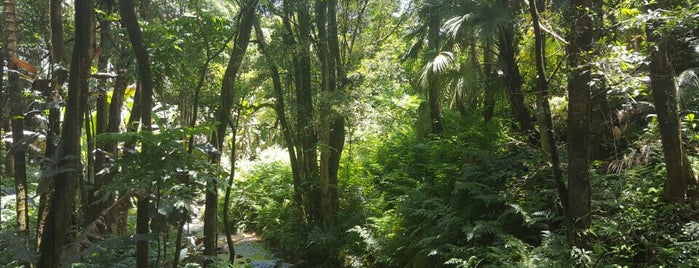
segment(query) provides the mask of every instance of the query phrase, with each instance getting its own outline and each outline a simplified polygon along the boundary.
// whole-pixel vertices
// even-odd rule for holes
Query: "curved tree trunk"
[[[243,59],[249,43],[258,0],[248,0],[241,8],[239,15],[238,30],[234,45],[226,71],[223,78],[221,89],[221,102],[219,108],[216,112],[216,120],[219,124],[212,138],[212,142],[219,152],[222,152],[223,145],[225,138],[226,130],[231,119],[230,115],[233,103],[236,97],[234,88],[237,76],[242,64]],[[206,188],[205,214],[204,221],[204,255],[216,257],[218,233],[217,228],[218,204],[218,185],[212,180],[208,180]],[[219,165],[221,160],[221,154],[212,156],[212,163]],[[204,264],[210,264],[209,260]]]
[[[554,133],[548,96],[548,83],[545,70],[545,41],[540,24],[539,10],[537,6],[537,1],[529,1],[529,11],[531,16],[535,38],[535,58],[537,73],[537,87],[535,88],[537,101],[537,116],[539,123],[540,143],[542,152],[544,155],[544,159],[550,163],[553,171],[553,175],[554,185],[557,190],[559,198],[563,206],[564,212],[567,206],[567,190],[562,178],[562,173],[557,148],[557,144]]]
[[[67,235],[70,229],[70,220],[73,209],[80,167],[80,159],[81,113],[85,98],[81,98],[88,92],[88,80],[90,69],[90,47],[93,33],[92,16],[94,9],[93,1],[89,0],[75,1],[75,39],[70,71],[68,92],[65,115],[61,136],[59,160],[60,160],[58,168],[63,171],[53,178],[54,195],[48,207],[47,224],[43,234],[40,248],[41,256],[38,263],[39,267],[61,267],[61,260],[62,250]]]
[[[141,29],[139,25],[134,6],[133,0],[120,0],[120,5],[121,23],[127,30],[137,62],[139,76],[139,80],[142,86],[141,99],[141,130],[148,132],[152,131],[152,120],[151,113],[153,105],[153,89],[154,85],[153,78],[150,67],[149,58],[144,42]],[[149,243],[148,238],[150,217],[149,214],[151,188],[143,190],[139,193],[137,205],[137,238],[136,253],[137,267],[148,267],[148,259]],[[143,150],[149,150],[149,148],[143,148]]]
[[[297,206],[303,212],[303,200],[302,191],[300,187],[301,181],[296,151],[292,131],[289,125],[286,113],[286,106],[283,92],[283,88],[279,71],[269,54],[264,34],[258,23],[255,23],[255,30],[257,39],[261,52],[266,59],[268,67],[273,84],[273,93],[275,100],[275,110],[281,129],[286,147],[288,151],[292,173],[294,189],[294,199]]]

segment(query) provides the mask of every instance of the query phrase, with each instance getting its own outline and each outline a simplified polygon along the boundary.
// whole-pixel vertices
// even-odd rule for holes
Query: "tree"
[[[516,27],[513,22],[506,22],[498,25],[498,33],[497,46],[499,54],[499,61],[503,68],[507,94],[509,101],[511,113],[518,123],[520,132],[528,136],[532,135],[533,128],[530,113],[524,101],[524,93],[522,92],[523,78],[520,72],[516,57],[519,51],[518,46],[519,39]]]
[[[568,81],[569,106],[568,111],[568,198],[567,217],[573,229],[588,229],[591,223],[590,213],[591,209],[590,184],[590,133],[591,103],[590,99],[591,69],[589,54],[593,45],[593,22],[589,12],[592,8],[592,1],[586,0],[576,0],[571,3],[571,25],[568,39],[570,42],[568,48],[568,65],[572,68]]]
[[[133,1],[131,0],[121,0],[119,5],[122,25],[127,30],[136,59],[141,87],[140,104],[141,113],[140,114],[142,131],[152,132],[152,117],[151,113],[153,105],[153,92],[154,82],[150,67],[149,56],[144,43],[142,31],[139,25]],[[138,236],[136,250],[137,267],[149,267],[148,262],[149,240],[147,234],[149,233],[150,205],[150,201],[151,189],[143,189],[138,193],[137,212],[137,224],[136,231]],[[149,148],[144,148],[141,150],[149,150]]]
[[[541,28],[539,10],[537,2],[533,0],[529,2],[529,10],[532,20],[535,43],[534,51],[536,68],[536,88],[534,88],[536,94],[537,109],[536,114],[538,119],[540,139],[540,146],[545,160],[551,163],[554,185],[558,192],[558,196],[562,203],[564,212],[567,206],[567,190],[562,175],[558,153],[556,139],[553,130],[553,126],[549,101],[549,82],[546,73],[545,58],[546,60],[545,45],[545,37]]]
[[[440,40],[441,18],[440,7],[436,0],[427,3],[428,12],[427,23],[428,31],[427,35],[428,45],[428,53],[426,53],[426,57],[436,59],[440,54],[441,47],[440,44]],[[428,103],[431,127],[431,134],[438,134],[442,132],[443,128],[440,109],[440,100],[441,82],[439,76],[433,73],[427,77],[428,97]]]
[[[21,61],[19,58],[17,36],[17,6],[15,0],[11,0],[6,2],[4,6],[5,22],[4,30],[5,34],[8,69],[8,98],[10,105],[10,111],[13,143],[10,150],[13,160],[16,197],[16,208],[18,229],[20,233],[28,235],[29,229],[29,221],[27,201],[28,194],[27,189],[26,150],[28,143],[24,135],[24,109],[23,91],[21,87],[19,74]]]
[[[75,38],[69,78],[68,94],[66,102],[65,117],[61,134],[60,149],[58,156],[59,161],[57,173],[50,182],[54,189],[52,201],[48,204],[47,224],[41,239],[40,252],[42,253],[38,263],[39,267],[62,267],[62,252],[66,237],[71,227],[70,220],[73,209],[80,167],[81,148],[80,144],[81,128],[81,111],[85,105],[85,98],[81,97],[88,93],[88,79],[90,72],[90,62],[91,42],[94,28],[92,24],[92,16],[95,4],[90,0],[75,1]]]
[[[660,17],[649,19],[646,25],[646,35],[650,44],[648,53],[650,54],[650,85],[656,110],[666,170],[666,178],[664,190],[665,198],[673,202],[683,202],[687,196],[687,191],[690,184],[696,184],[696,179],[684,151],[680,121],[679,102],[678,93],[673,74],[674,67],[671,59],[673,51],[680,52],[682,47],[670,45],[678,43],[669,40],[679,37],[662,28],[664,23]],[[658,3],[649,5],[649,10],[662,13],[663,4]]]
[[[57,105],[62,94],[61,89],[67,78],[67,73],[64,67],[66,63],[64,48],[63,17],[63,0],[51,0],[49,9],[50,31],[50,37],[49,48],[51,81],[50,90],[45,98],[49,103],[53,103],[49,111],[48,128],[46,134],[46,143],[44,169],[49,170],[57,165],[56,157],[58,138],[60,134],[60,123],[61,108]],[[40,247],[41,237],[46,223],[47,207],[52,195],[51,191],[40,192],[41,196],[38,213],[37,236],[37,241]]]
[[[216,119],[218,125],[211,139],[214,146],[220,153],[212,156],[212,163],[219,165],[227,128],[230,124],[232,128],[234,123],[230,115],[233,103],[236,98],[235,93],[235,85],[238,73],[241,67],[250,39],[252,29],[255,19],[255,12],[258,4],[258,0],[248,0],[241,4],[241,8],[238,17],[238,31],[235,38],[234,45],[223,79],[221,90],[221,101],[216,113]],[[216,256],[218,234],[217,230],[218,198],[218,184],[213,180],[207,181],[206,200],[206,212],[204,222],[204,239],[205,255]],[[236,150],[233,145],[230,150]],[[232,256],[231,261],[233,261],[235,256]],[[233,135],[237,134],[233,131]],[[231,242],[228,246],[232,246]]]

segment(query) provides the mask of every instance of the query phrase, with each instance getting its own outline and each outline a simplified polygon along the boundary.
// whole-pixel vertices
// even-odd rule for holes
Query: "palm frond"
[[[425,85],[428,78],[433,75],[441,75],[454,68],[455,62],[455,57],[453,53],[448,51],[442,51],[437,54],[434,58],[426,62],[422,70],[421,75],[419,79],[419,83]]]

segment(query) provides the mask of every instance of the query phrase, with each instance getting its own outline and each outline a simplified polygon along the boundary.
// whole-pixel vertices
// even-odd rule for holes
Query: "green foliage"
[[[230,214],[233,230],[258,232],[270,243],[292,254],[302,254],[306,245],[304,236],[307,232],[302,223],[301,214],[293,200],[293,188],[291,170],[287,163],[276,160],[269,162],[257,163],[248,170],[244,170],[239,173],[233,189]]]
[[[29,262],[36,261],[39,255],[27,246],[29,240],[28,237],[18,234],[13,231],[0,231],[0,263],[4,264],[6,267],[21,266],[23,262]]]
[[[149,189],[154,186],[161,190],[161,194],[171,197],[189,197],[185,200],[191,200],[196,197],[207,180],[218,179],[216,175],[216,168],[209,164],[207,156],[211,154],[219,154],[210,145],[204,144],[196,145],[197,153],[188,153],[184,140],[190,135],[210,133],[210,126],[195,128],[185,128],[164,130],[159,133],[141,132],[118,134],[108,133],[97,136],[97,143],[120,142],[132,143],[139,142],[140,148],[128,152],[111,166],[100,172],[118,172],[115,180],[107,185],[101,190],[107,193],[116,193],[127,194],[144,189]],[[196,178],[191,181],[191,187],[183,183],[185,177]]]
[[[373,172],[374,190],[381,193],[378,202],[383,205],[378,215],[368,218],[368,223],[354,227],[350,231],[356,235],[356,242],[365,246],[364,256],[358,257],[366,266],[413,267],[455,266],[462,267],[472,267],[482,265],[498,267],[523,263],[529,258],[529,252],[540,239],[531,225],[540,221],[550,221],[547,213],[530,214],[529,209],[551,203],[553,192],[518,188],[529,184],[539,186],[545,177],[533,175],[541,166],[536,153],[530,149],[509,141],[498,121],[486,125],[478,118],[462,118],[448,114],[444,122],[454,130],[425,141],[395,137],[386,140],[373,157],[375,162],[369,169]]]

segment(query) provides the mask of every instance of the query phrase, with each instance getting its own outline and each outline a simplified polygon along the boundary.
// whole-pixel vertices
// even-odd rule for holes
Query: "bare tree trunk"
[[[524,102],[524,95],[522,91],[523,79],[519,70],[516,58],[518,48],[514,25],[510,24],[501,24],[498,28],[498,45],[500,61],[503,65],[508,96],[512,115],[519,124],[519,128],[520,132],[528,137],[531,143],[531,137],[533,129],[530,113]]]
[[[557,148],[557,144],[553,130],[551,114],[548,96],[548,83],[545,70],[545,41],[540,24],[539,11],[537,5],[537,1],[532,1],[529,1],[529,9],[532,20],[535,38],[535,58],[537,73],[537,87],[535,88],[537,101],[537,117],[539,122],[540,144],[544,157],[552,166],[554,185],[557,190],[559,198],[563,206],[564,212],[567,206],[567,190],[562,178],[562,173]]]
[[[484,89],[484,120],[487,124],[494,116],[495,100],[494,96],[495,94],[493,87],[494,78],[493,67],[494,63],[492,54],[492,41],[490,37],[486,37],[484,41],[483,50],[483,61],[484,83],[483,81]]]
[[[219,123],[212,137],[214,146],[221,152],[225,138],[226,130],[231,119],[230,115],[233,102],[236,98],[234,88],[237,76],[242,64],[243,59],[249,43],[258,0],[248,0],[241,8],[239,16],[237,36],[235,38],[233,50],[225,73],[223,78],[221,90],[221,102],[219,108],[216,112],[216,119]],[[218,204],[218,185],[212,180],[207,181],[206,193],[204,227],[204,255],[216,257],[218,233],[217,228]],[[215,164],[220,164],[220,154],[212,156],[211,162]],[[208,261],[204,265],[212,263]]]
[[[289,155],[294,187],[294,194],[295,202],[301,211],[303,211],[303,203],[302,191],[300,187],[301,182],[296,151],[294,146],[296,143],[293,137],[292,131],[289,125],[286,113],[286,108],[281,80],[279,70],[270,57],[264,34],[258,23],[256,23],[255,28],[256,36],[261,52],[265,57],[273,83],[275,102],[275,110],[281,129],[286,147]]]
[[[343,150],[345,143],[345,118],[343,114],[337,112],[338,109],[333,109],[330,119],[328,147],[330,148],[329,154],[328,173],[329,187],[328,204],[330,211],[326,216],[326,221],[329,225],[333,225],[336,221],[335,216],[339,207],[338,180],[338,174]],[[346,78],[346,74],[340,52],[337,16],[337,0],[330,0],[328,6],[328,21],[329,49],[331,61],[330,62],[334,72],[334,86],[332,83],[330,88],[338,99],[344,99],[340,96],[344,94]],[[339,103],[334,104],[339,106]]]
[[[62,95],[61,89],[67,77],[67,72],[63,67],[65,64],[65,55],[63,46],[62,5],[62,0],[50,0],[50,37],[49,48],[51,68],[51,89],[47,97],[47,101],[54,102],[60,100]],[[58,138],[60,131],[60,123],[61,109],[53,104],[49,111],[48,130],[47,128],[46,139],[45,159],[42,169],[47,170],[54,169],[59,161],[56,157]],[[37,230],[37,247],[40,247],[41,238],[45,225],[47,213],[47,204],[51,201],[52,191],[41,193],[37,193],[41,195],[39,204]]]
[[[111,180],[112,174],[99,172],[106,167],[107,154],[110,150],[111,144],[103,144],[98,146],[98,150],[93,153],[94,159],[93,167],[91,171],[88,168],[89,176],[94,180],[89,193],[86,214],[86,223],[90,223],[97,219],[102,211],[113,204],[113,198],[102,199],[102,196],[95,196],[99,189]],[[113,26],[112,22],[100,16],[100,43],[101,53],[98,62],[98,71],[107,73],[112,70],[109,70],[110,60],[114,54],[114,46],[112,45],[115,41],[112,36]],[[108,132],[108,127],[111,116],[108,112],[112,111],[107,98],[107,89],[111,85],[106,79],[102,79],[99,83],[99,94],[95,103],[96,115],[95,135],[99,135]],[[99,9],[109,14],[115,11],[115,2],[112,0],[104,0],[99,3]],[[118,89],[115,84],[112,100],[117,99],[115,103],[120,105],[123,98],[123,89]],[[120,108],[117,112],[120,114]]]
[[[40,248],[41,256],[38,263],[39,267],[61,267],[61,261],[62,249],[67,235],[70,229],[70,220],[73,209],[80,167],[80,157],[81,110],[84,105],[82,96],[88,93],[88,78],[90,70],[90,55],[93,30],[92,17],[94,10],[94,3],[90,0],[75,1],[75,40],[70,70],[68,94],[66,105],[65,118],[62,129],[59,159],[59,169],[63,171],[53,177],[54,195],[48,207],[47,224],[43,234]]]
[[[16,210],[18,231],[28,236],[29,228],[29,224],[27,200],[28,195],[27,190],[26,155],[26,149],[28,145],[24,139],[24,103],[22,89],[20,84],[18,61],[19,61],[17,35],[17,6],[15,0],[6,0],[4,7],[5,23],[4,28],[5,34],[8,70],[8,93],[11,119],[12,135],[13,144],[10,150],[14,164],[14,173],[16,197]]]
[[[441,117],[440,99],[441,89],[441,80],[438,74],[432,72],[428,77],[428,104],[431,123],[431,134],[439,134],[443,132],[443,127]],[[429,9],[428,22],[428,32],[427,37],[429,50],[428,57],[434,58],[438,55],[441,48],[440,43],[441,15],[439,9],[440,7],[436,5],[431,5]]]
[[[276,66],[271,64],[272,60],[267,52],[267,57],[271,67],[270,67],[273,77],[276,75],[278,80],[274,85],[277,115],[285,132],[285,139],[289,150],[293,179],[295,200],[303,218],[304,223],[308,224],[310,221],[307,207],[308,193],[304,185],[304,181],[308,179],[305,175],[304,167],[303,150],[301,146],[299,125],[286,123],[287,119],[283,90]],[[291,26],[291,22],[293,15],[293,8],[289,2],[283,2],[283,8],[284,16],[282,16],[282,20],[285,30],[282,36],[285,44],[292,51],[293,71],[293,75],[289,75],[287,88],[291,88],[291,79],[295,87],[299,87],[300,80],[290,78],[299,76],[298,65],[299,60],[294,51],[298,45],[294,37],[294,32]],[[292,125],[297,127],[292,129]]]
[[[590,172],[590,137],[591,103],[590,96],[591,68],[587,54],[592,50],[593,40],[592,32],[593,24],[588,12],[592,7],[592,2],[588,0],[574,0],[572,4],[572,22],[569,38],[569,66],[573,68],[568,80],[569,103],[568,114],[568,153],[569,157],[568,168],[568,202],[567,217],[573,231],[589,228],[591,222],[590,211],[591,207]],[[576,244],[583,243],[573,237]]]
[[[136,58],[139,75],[139,80],[142,86],[141,99],[141,130],[148,132],[152,131],[152,120],[151,113],[153,105],[153,92],[154,82],[150,67],[149,58],[144,42],[141,29],[139,25],[135,10],[134,4],[132,0],[120,0],[121,23],[127,30]],[[150,197],[152,189],[142,189],[137,204],[137,236],[136,255],[137,267],[148,267],[149,239],[148,240],[150,218],[149,214],[150,206]],[[143,148],[143,150],[149,150],[149,148]]]
[[[661,21],[653,20],[646,25],[646,34],[648,39],[652,44],[650,54],[650,84],[656,110],[662,143],[664,159],[666,166],[667,177],[665,182],[664,195],[667,200],[674,202],[683,202],[686,198],[688,186],[697,182],[692,169],[684,152],[681,135],[681,130],[677,88],[674,79],[672,62],[669,58],[670,49],[668,41],[670,37],[661,35],[659,28],[663,26]],[[659,4],[651,5],[652,9],[660,8]]]

